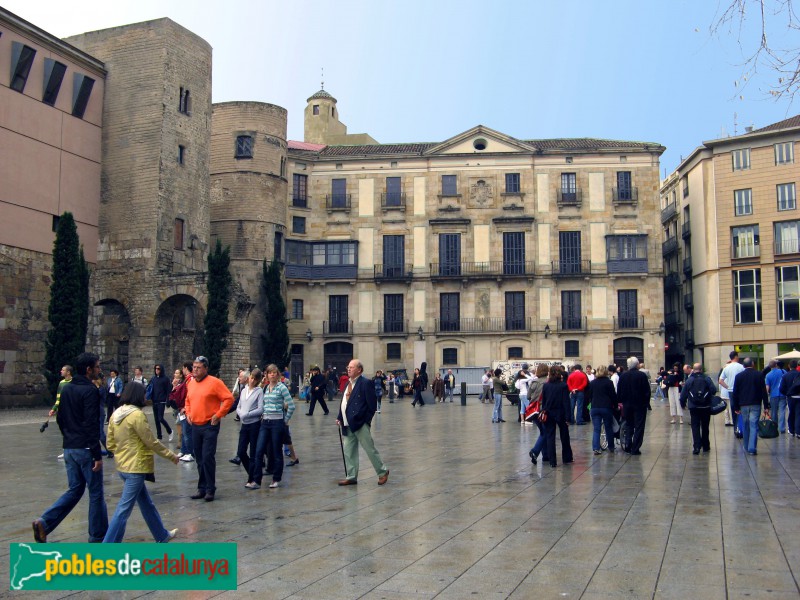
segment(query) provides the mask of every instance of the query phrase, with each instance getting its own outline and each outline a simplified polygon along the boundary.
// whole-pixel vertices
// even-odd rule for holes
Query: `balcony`
[[[694,347],[695,342],[694,341],[694,334],[693,329],[687,329],[684,336],[685,338],[685,347],[690,349]]]
[[[456,278],[477,277],[521,277],[534,275],[534,261],[490,261],[484,262],[442,263],[430,263],[430,273],[433,278],[443,278],[452,277]]]
[[[693,269],[692,266],[692,259],[691,257],[687,257],[683,259],[682,267],[683,265],[683,271],[687,276],[691,274]]]
[[[298,208],[308,208],[308,197],[303,195],[293,195],[292,200],[292,206]]]
[[[666,257],[678,251],[678,242],[677,237],[671,237],[662,243],[662,256]]]
[[[588,330],[588,321],[586,316],[582,317],[562,316],[561,318],[556,320],[557,331],[584,332]]]
[[[406,193],[400,192],[386,192],[381,194],[381,209],[405,209],[406,203]]]
[[[688,310],[694,309],[693,308],[693,294],[691,293],[686,293],[683,297],[684,308]]]
[[[731,259],[741,259],[758,258],[760,255],[760,244],[748,243],[750,244],[733,244],[731,247]]]
[[[613,326],[614,330],[644,330],[644,317],[640,315],[638,316],[632,316],[614,317],[613,322]]]
[[[570,260],[566,261],[551,261],[552,277],[555,278],[560,278],[581,277],[590,275],[591,271],[591,264],[589,260]]]
[[[323,321],[323,337],[331,337],[352,336],[353,332],[353,320],[345,320],[343,321]]]
[[[634,204],[638,202],[638,187],[628,187],[618,188],[614,187],[612,190],[612,201],[616,204]]]
[[[691,235],[691,222],[687,220],[682,224],[681,229],[681,233],[682,237],[684,240],[690,237]]]
[[[648,262],[646,258],[642,259],[615,259],[607,261],[607,272],[610,274],[646,274],[648,271]]]
[[[557,202],[558,207],[565,206],[569,206],[580,207],[582,199],[582,190],[578,188],[569,191],[561,190],[558,191]]]
[[[665,291],[671,291],[680,288],[680,277],[678,273],[671,273],[664,277],[664,287]]]
[[[374,267],[374,278],[376,282],[389,281],[410,281],[413,277],[413,271],[412,267],[403,265],[390,265],[376,264]]]
[[[672,202],[665,207],[661,211],[661,221],[663,225],[673,218],[677,217],[678,214],[677,209],[677,202]]]
[[[515,332],[531,332],[531,317],[503,318],[505,317],[491,317],[487,318],[435,319],[435,329],[436,333],[449,333],[453,332],[464,333],[492,333]]]
[[[338,280],[355,280],[358,276],[358,267],[355,265],[312,265],[286,264],[284,268],[284,273],[287,280],[302,280],[315,281]]]
[[[776,255],[795,254],[800,253],[800,240],[796,239],[791,239],[787,240],[783,240],[775,242],[774,247],[774,254]]]
[[[351,194],[328,194],[326,197],[326,207],[328,211],[344,211],[349,212],[351,208]]]
[[[408,335],[409,331],[408,320],[394,320],[384,321],[378,320],[378,334],[381,336],[400,336],[404,337]]]
[[[677,312],[672,311],[670,312],[666,312],[664,316],[664,323],[667,328],[677,326],[679,323],[679,317]]]

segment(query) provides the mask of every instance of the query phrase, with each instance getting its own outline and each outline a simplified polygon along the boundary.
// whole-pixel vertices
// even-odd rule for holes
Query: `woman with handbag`
[[[542,409],[543,413],[540,417],[544,423],[545,432],[547,437],[546,441],[547,453],[551,468],[557,468],[555,436],[557,426],[560,434],[562,450],[562,460],[564,464],[569,464],[574,462],[567,421],[569,402],[569,391],[567,385],[563,380],[563,373],[559,366],[552,366],[549,370],[548,379],[542,390]]]
[[[548,366],[544,363],[537,365],[534,378],[530,383],[528,390],[529,408],[534,407],[538,404],[538,414],[535,414],[532,421],[539,430],[539,437],[529,452],[529,455],[533,464],[537,464],[537,458],[541,452],[543,461],[548,461],[548,455],[545,448],[546,438],[544,426],[539,417],[541,410],[541,402],[542,390],[548,375]]]
[[[613,412],[618,403],[617,395],[613,383],[608,376],[608,370],[606,366],[602,365],[597,368],[595,379],[589,383],[592,400],[592,405],[590,413],[593,426],[592,448],[595,455],[600,455],[602,451],[600,443],[601,426],[605,424],[606,435],[609,453],[615,451],[613,431]]]

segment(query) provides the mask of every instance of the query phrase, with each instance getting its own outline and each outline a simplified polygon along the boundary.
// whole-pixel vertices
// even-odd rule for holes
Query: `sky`
[[[764,67],[743,86],[744,61],[760,38],[755,20],[714,35],[709,29],[729,0],[494,0],[279,0],[191,1],[1,0],[3,7],[58,37],[164,17],[168,17],[207,40],[213,48],[213,101],[258,101],[276,104],[289,110],[288,139],[303,139],[303,112],[308,97],[323,87],[337,99],[339,115],[350,133],[368,133],[381,143],[440,142],[480,124],[520,139],[587,137],[656,142],[668,148],[661,158],[661,175],[672,172],[701,142],[744,133],[745,126],[762,127],[800,113],[800,106],[771,99],[767,93],[772,73]],[[772,41],[788,37],[786,27],[770,31]]]

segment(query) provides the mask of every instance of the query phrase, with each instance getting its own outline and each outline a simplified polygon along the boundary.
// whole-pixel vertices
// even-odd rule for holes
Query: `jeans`
[[[661,388],[661,384],[657,384],[656,387],[655,395],[654,396],[654,400],[661,400],[661,401],[665,400],[664,394],[662,389]]]
[[[256,456],[257,445],[260,429],[261,421],[257,421],[253,423],[242,424],[240,430],[238,444],[237,455],[249,477],[251,462],[255,462]]]
[[[285,423],[282,419],[265,419],[261,421],[256,449],[255,461],[252,461],[249,476],[250,481],[260,485],[263,477],[264,455],[269,451],[269,457],[272,464],[272,479],[277,482],[281,481],[284,464],[284,456],[282,450],[282,445]]]
[[[529,403],[527,395],[519,394],[519,403],[520,401],[519,410],[521,419],[524,423],[525,418],[524,415]]]
[[[691,417],[691,426],[693,441],[693,451],[705,450],[707,453],[710,449],[709,426],[711,416],[710,409],[704,408],[690,408],[689,410]]]
[[[778,425],[779,433],[785,433],[786,429],[787,396],[770,397],[771,411],[771,417]]]
[[[577,391],[570,394],[571,406],[571,410],[569,422],[572,423],[583,424],[584,422],[583,417],[584,391]]]
[[[743,418],[743,441],[746,451],[753,454],[757,451],[758,427],[758,422],[761,412],[761,404],[740,406],[740,412]]]
[[[64,462],[67,474],[69,488],[41,517],[45,525],[45,530],[48,534],[54,530],[79,502],[88,484],[90,498],[88,530],[90,542],[101,542],[105,536],[108,528],[108,519],[103,487],[103,471],[92,472],[93,461],[90,449],[64,449]]]
[[[608,442],[608,447],[612,452],[614,449],[613,417],[613,410],[609,408],[592,408],[590,412],[593,427],[592,450],[601,450],[600,443],[601,426],[605,423],[606,438]]]
[[[215,480],[216,466],[216,455],[217,441],[220,430],[220,424],[212,425],[208,423],[201,425],[196,424],[192,425],[192,436],[193,448],[195,452],[194,456],[196,461],[199,478],[197,487],[198,491],[213,495],[216,490]]]
[[[161,425],[163,424],[166,429],[168,435],[172,434],[171,428],[164,417],[164,415],[166,404],[162,402],[153,402],[153,411],[156,428],[157,439],[161,440],[162,438]]]
[[[181,453],[185,455],[193,455],[192,430],[192,426],[186,418],[181,423],[182,432],[181,441]]]
[[[537,427],[539,431],[539,436],[533,447],[531,451],[535,457],[539,455],[540,452],[543,452],[542,457],[543,462],[549,460],[547,455],[546,448],[546,435],[544,427],[541,422],[537,418],[533,422]]]
[[[139,506],[143,517],[155,541],[161,543],[166,542],[169,537],[169,533],[164,527],[160,516],[147,490],[145,483],[145,473],[132,473],[118,472],[124,483],[121,497],[105,536],[104,543],[122,543],[124,536],[127,522],[136,502]]]
[[[446,394],[446,398],[449,399],[449,402],[453,402],[453,388],[451,387],[447,387],[445,388]]]
[[[496,393],[494,396],[494,406],[492,418],[493,422],[498,421],[502,419],[502,398],[503,398],[502,394]]]

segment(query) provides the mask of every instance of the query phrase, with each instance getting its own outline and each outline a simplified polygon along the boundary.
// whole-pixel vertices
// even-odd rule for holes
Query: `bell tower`
[[[339,115],[337,107],[337,100],[323,88],[307,99],[307,104],[304,114],[304,141],[309,143],[324,144],[329,144],[333,136],[346,136],[348,127],[339,121]]]

